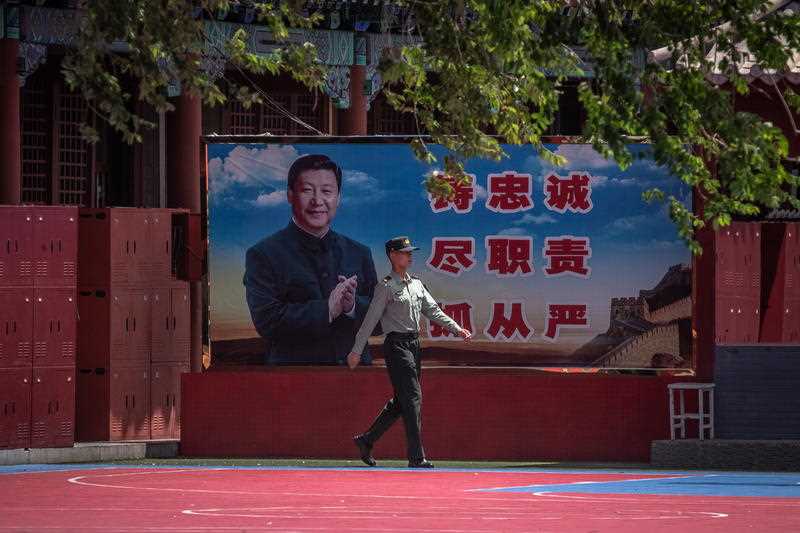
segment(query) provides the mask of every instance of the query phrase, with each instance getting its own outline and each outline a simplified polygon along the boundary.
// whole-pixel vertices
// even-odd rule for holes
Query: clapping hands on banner
[[[357,284],[357,275],[347,278],[339,274],[338,278],[339,282],[330,295],[328,300],[329,314],[329,321],[333,322],[337,317],[343,313],[348,314],[354,310]]]

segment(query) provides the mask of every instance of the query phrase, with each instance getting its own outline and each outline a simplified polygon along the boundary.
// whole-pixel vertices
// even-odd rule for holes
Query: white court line
[[[428,500],[451,500],[458,499],[457,497],[437,496],[389,495],[362,494],[303,493],[275,491],[245,491],[210,489],[175,488],[169,487],[149,487],[116,485],[90,482],[87,478],[110,477],[122,477],[130,475],[136,475],[195,472],[225,472],[225,470],[209,469],[210,470],[192,469],[190,470],[176,470],[164,472],[160,471],[79,476],[68,478],[68,482],[78,485],[103,488],[168,492],[215,494],[295,496],[302,497],[325,497],[334,498],[341,497],[379,499]],[[471,497],[467,501],[483,500],[490,501],[520,501],[516,498],[509,498],[489,497],[485,498]]]
[[[128,475],[139,475],[182,472],[225,472],[229,469],[215,469],[192,469],[173,471],[156,471],[110,474],[103,474],[92,476],[79,476],[71,478],[67,481],[77,485],[115,489],[211,494],[260,495],[303,497],[352,498],[361,498],[391,500],[440,500],[466,502],[484,501],[499,502],[511,502],[518,503],[527,501],[519,498],[520,494],[515,497],[507,498],[497,496],[485,497],[473,496],[471,492],[469,497],[460,498],[456,495],[452,496],[424,496],[402,495],[307,493],[275,491],[244,491],[159,487],[142,487],[106,484],[89,482],[86,478],[95,477],[120,477]],[[800,504],[769,502],[744,502],[739,499],[733,499],[727,500],[720,497],[693,497],[686,505],[692,505],[701,503],[705,505],[713,504],[718,505],[726,504],[731,505],[756,507],[791,508],[800,506]],[[561,499],[566,501],[575,500],[604,503],[615,502],[622,502],[641,503],[641,498],[623,497],[609,497],[608,495],[596,494],[589,496],[568,496],[563,494],[543,492],[526,494],[533,497],[547,496],[550,501]],[[682,479],[683,475],[675,478]]]
[[[725,518],[729,516],[725,513],[702,511],[646,510],[627,509],[609,516],[596,515],[588,516],[573,513],[555,514],[546,511],[525,513],[515,513],[522,516],[464,516],[465,512],[459,512],[459,516],[449,516],[447,520],[473,521],[477,519],[489,521],[550,520],[560,520],[579,518],[586,520],[665,520],[707,518]],[[209,509],[185,510],[181,514],[197,516],[234,518],[285,519],[339,520],[364,519],[420,520],[420,516],[412,511],[405,513],[387,510],[380,514],[373,512],[374,516],[370,516],[347,514],[338,515],[320,514],[292,514],[286,515],[262,513],[256,512],[260,509],[271,512],[270,508],[234,508],[230,509],[218,508]],[[227,512],[227,511],[257,511],[253,514]],[[638,512],[645,516],[632,516]]]

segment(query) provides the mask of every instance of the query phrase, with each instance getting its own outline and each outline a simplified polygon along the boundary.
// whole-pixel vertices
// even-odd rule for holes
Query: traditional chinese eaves
[[[800,52],[795,51],[781,70],[764,68],[756,62],[754,56],[750,53],[746,41],[737,45],[736,49],[741,55],[741,60],[733,63],[727,53],[721,52],[714,46],[706,56],[706,65],[711,65],[705,77],[711,82],[717,85],[728,83],[731,73],[731,68],[735,68],[738,75],[744,77],[750,82],[759,80],[769,83],[785,80],[791,83],[800,83]],[[800,14],[800,1],[794,0],[773,0],[771,9],[765,16],[787,16]],[[667,47],[649,52],[648,60],[655,63],[668,64],[672,62],[672,52]],[[722,25],[719,30],[724,32],[727,25]],[[686,67],[686,61],[679,66]],[[723,70],[724,66],[729,70]]]

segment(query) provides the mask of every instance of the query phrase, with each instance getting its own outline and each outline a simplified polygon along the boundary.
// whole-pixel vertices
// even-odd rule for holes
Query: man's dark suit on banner
[[[368,247],[329,229],[338,207],[341,185],[341,172],[337,165],[325,156],[307,155],[297,159],[289,170],[287,195],[292,206],[292,220],[287,227],[261,240],[247,251],[244,280],[248,305],[254,325],[259,334],[267,340],[267,363],[296,363],[343,364],[369,306],[377,279],[371,253]],[[366,350],[361,362],[369,363],[372,359]]]

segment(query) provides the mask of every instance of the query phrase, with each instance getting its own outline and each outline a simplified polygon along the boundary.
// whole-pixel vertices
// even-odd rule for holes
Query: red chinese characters
[[[567,235],[554,237],[546,237],[542,255],[547,261],[544,271],[547,277],[552,277],[564,275],[571,275],[579,277],[588,278],[592,269],[585,264],[591,256],[590,238],[586,237],[578,237]]]
[[[593,206],[591,198],[591,176],[586,173],[573,172],[566,178],[553,174],[546,177],[543,184],[545,204],[549,210],[561,213],[568,211],[575,213],[589,213]]]
[[[473,326],[472,311],[473,307],[469,302],[448,303],[440,302],[439,304],[442,311],[450,317],[463,328],[474,332]],[[458,338],[447,329],[429,320],[428,323],[428,332],[430,340],[445,340]]]
[[[514,301],[512,302],[493,302],[492,306],[491,317],[484,333],[490,340],[497,341],[509,341],[515,338],[524,341],[529,339],[534,333],[533,329],[527,322],[524,310],[524,303],[520,301]]]
[[[493,273],[500,277],[504,277],[517,275],[524,276],[533,274],[534,268],[532,257],[533,239],[529,236],[516,236],[490,235],[485,238],[487,261],[484,268],[487,273]]]
[[[453,177],[446,177],[447,180],[453,188],[453,192],[451,198],[446,198],[440,197],[436,198],[429,194],[430,205],[433,212],[437,213],[453,209],[455,213],[462,214],[471,212],[475,197],[475,176],[471,174],[466,174],[469,179],[469,183],[461,184]]]
[[[501,174],[489,174],[487,183],[488,195],[485,206],[493,212],[511,213],[523,211],[533,208],[532,191],[532,180],[531,175],[508,171]]]
[[[452,276],[459,276],[464,272],[468,271],[474,266],[475,242],[473,237],[434,237],[432,245],[432,253],[428,261],[429,267]]]
[[[547,303],[546,318],[545,317],[546,330],[542,337],[546,340],[554,341],[558,338],[560,330],[563,328],[589,329],[589,323],[587,313],[587,304],[551,304]]]

